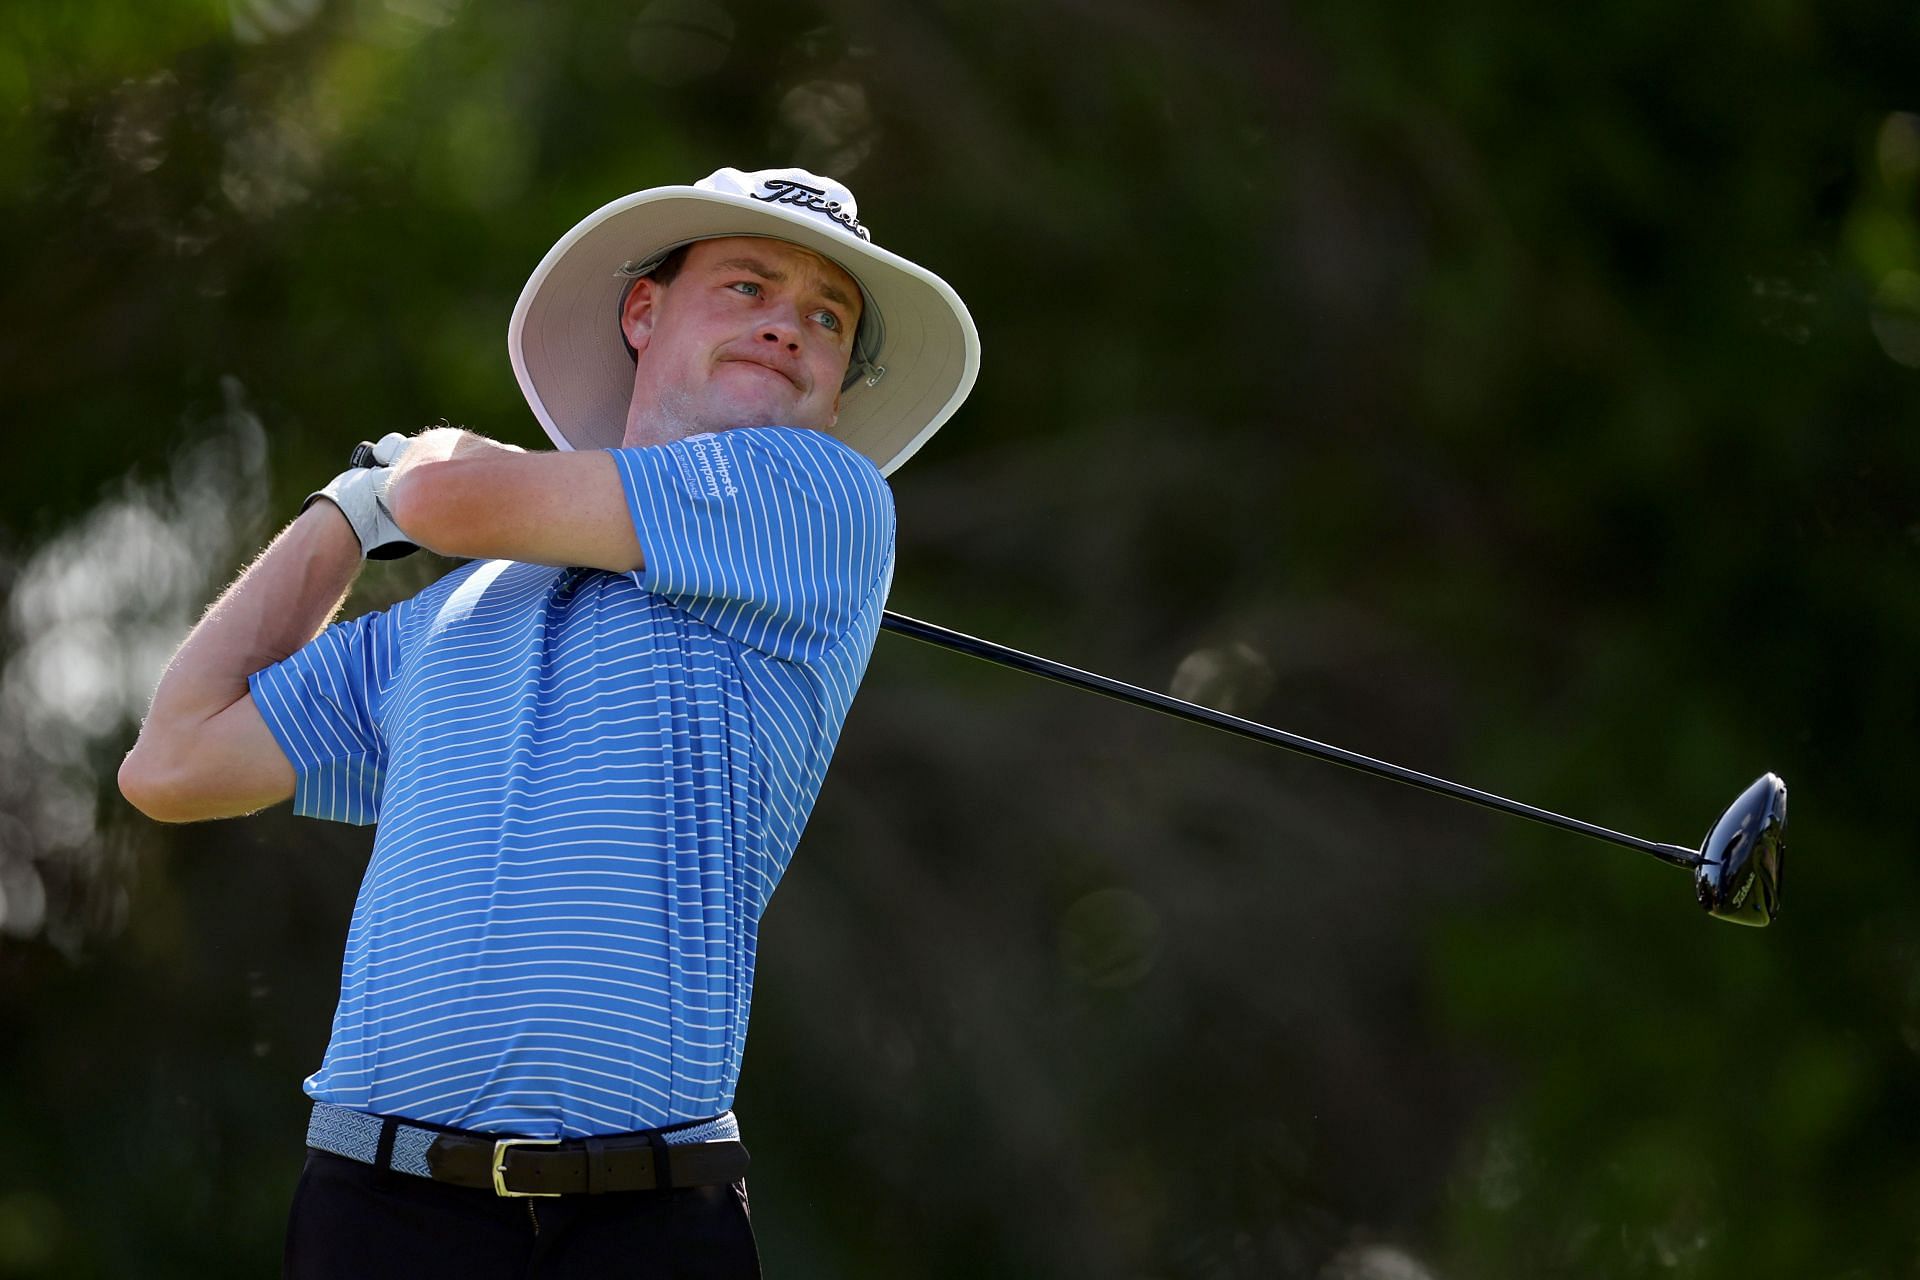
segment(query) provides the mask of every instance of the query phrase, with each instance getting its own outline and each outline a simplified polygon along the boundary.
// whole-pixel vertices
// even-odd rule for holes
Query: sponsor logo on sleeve
[[[730,451],[717,434],[707,433],[686,438],[680,442],[682,447],[673,451],[682,479],[690,494],[696,498],[731,498],[738,494]]]

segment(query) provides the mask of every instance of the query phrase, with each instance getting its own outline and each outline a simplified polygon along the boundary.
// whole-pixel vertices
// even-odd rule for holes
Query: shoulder
[[[721,454],[734,453],[766,470],[776,472],[803,486],[838,490],[860,501],[891,504],[891,488],[874,462],[842,439],[822,431],[784,427],[737,428],[708,438]]]
[[[613,450],[629,486],[678,482],[695,501],[725,503],[736,499],[748,507],[797,498],[830,506],[892,510],[891,490],[875,463],[844,441],[818,430],[761,426],[704,433],[661,444]]]
[[[766,457],[786,459],[805,467],[831,472],[870,473],[873,480],[884,486],[886,482],[873,462],[842,439],[823,431],[780,426],[744,427],[690,438],[686,443],[711,442],[727,449],[736,449]]]

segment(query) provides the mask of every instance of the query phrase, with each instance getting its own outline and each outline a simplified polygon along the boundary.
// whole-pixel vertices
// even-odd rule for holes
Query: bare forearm
[[[414,542],[448,556],[598,568],[624,573],[644,565],[615,463],[605,451],[524,451],[458,430],[435,429],[415,437],[387,485],[386,499],[393,521]]]
[[[290,655],[317,634],[333,617],[363,562],[356,539],[346,520],[331,503],[320,500],[289,525],[207,610],[170,662],[160,682],[142,736],[143,743],[151,732],[196,726],[229,707],[246,694],[248,676]]]
[[[388,492],[390,501],[420,478],[417,473],[451,461],[494,458],[525,453],[519,447],[494,441],[461,428],[434,428],[415,434],[395,468]]]
[[[321,500],[290,524],[210,607],[167,666],[138,739],[119,769],[119,788],[130,803],[155,821],[186,822],[252,812],[294,794],[295,770],[248,695],[247,676],[285,658],[312,638],[333,616],[362,563],[359,539],[337,506]]]
[[[525,451],[458,428],[435,428],[416,434],[393,469],[385,500],[396,524],[419,545],[443,555],[461,558],[489,558],[492,553],[473,544],[471,520],[458,518],[455,508],[462,491],[470,488],[467,474],[477,465],[483,468]]]

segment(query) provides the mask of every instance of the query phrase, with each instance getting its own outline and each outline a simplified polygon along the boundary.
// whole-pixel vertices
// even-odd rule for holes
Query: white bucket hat
[[[946,282],[918,265],[872,244],[852,194],[842,183],[797,168],[744,172],[726,167],[694,185],[647,189],[607,204],[578,223],[555,244],[531,275],[513,311],[507,339],[515,375],[534,413],[559,449],[612,448],[622,443],[635,368],[617,317],[631,280],[652,270],[672,249],[697,240],[728,236],[764,236],[785,240],[825,256],[853,276],[863,295],[863,311],[833,433],[890,474],[932,436],[967,396],[979,371],[979,337],[964,303]]]

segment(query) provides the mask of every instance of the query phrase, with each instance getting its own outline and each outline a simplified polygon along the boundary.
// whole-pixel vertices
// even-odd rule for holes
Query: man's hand
[[[355,459],[368,455],[373,465],[354,465],[308,497],[301,510],[324,498],[335,505],[345,517],[359,541],[363,558],[381,560],[401,558],[419,550],[394,521],[386,501],[386,491],[394,474],[392,470],[414,441],[399,433],[390,433],[373,445],[362,444],[355,449]]]

